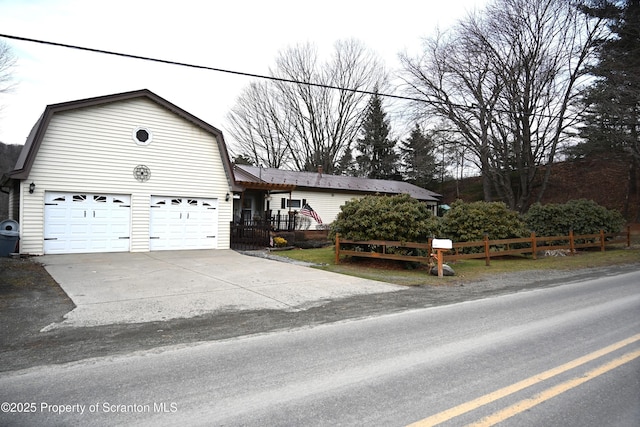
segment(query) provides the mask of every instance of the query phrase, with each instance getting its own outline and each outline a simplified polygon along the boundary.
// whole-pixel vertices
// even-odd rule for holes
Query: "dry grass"
[[[385,260],[377,260],[352,258],[341,260],[340,264],[335,265],[335,255],[333,247],[317,249],[295,250],[283,252],[278,252],[278,255],[321,265],[326,270],[349,275],[403,285],[448,284],[467,282],[484,279],[497,274],[536,270],[572,270],[624,264],[640,263],[640,245],[632,245],[631,248],[616,247],[608,248],[605,252],[595,251],[582,251],[570,256],[554,256],[540,257],[536,260],[526,257],[508,257],[492,259],[490,266],[486,266],[484,260],[463,260],[449,264],[456,272],[456,276],[440,278],[430,275],[426,266]]]

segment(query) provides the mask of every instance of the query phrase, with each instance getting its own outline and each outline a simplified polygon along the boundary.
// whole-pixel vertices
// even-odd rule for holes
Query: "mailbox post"
[[[452,240],[448,239],[438,239],[434,238],[432,241],[432,249],[437,253],[435,254],[437,261],[438,277],[443,277],[443,252],[447,251],[452,249]]]

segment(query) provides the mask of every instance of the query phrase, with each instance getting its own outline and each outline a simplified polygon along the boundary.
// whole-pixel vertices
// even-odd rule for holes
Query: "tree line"
[[[336,42],[330,58],[322,60],[314,44],[300,44],[281,51],[269,73],[276,79],[255,81],[244,89],[228,116],[229,130],[235,143],[230,147],[236,162],[313,172],[320,166],[328,173],[387,179],[402,179],[423,187],[431,187],[454,168],[462,169],[469,164],[481,172],[484,201],[503,200],[511,209],[523,212],[543,197],[554,162],[561,158],[623,159],[628,165],[627,197],[638,193],[640,152],[640,0],[489,0],[485,8],[467,15],[451,27],[426,37],[419,55],[401,54],[401,69],[390,73],[377,55],[355,39]],[[16,60],[6,44],[0,42],[0,93],[11,89],[11,70]],[[386,109],[402,112],[403,121],[392,123]],[[640,208],[634,214],[640,221]]]
[[[424,38],[422,51],[416,56],[400,54],[401,70],[390,74],[376,55],[355,39],[337,42],[330,60],[322,62],[313,44],[298,45],[280,53],[271,75],[299,82],[265,81],[248,85],[229,114],[230,131],[237,144],[231,147],[238,161],[269,167],[313,171],[319,166],[329,173],[388,179],[403,179],[425,187],[442,177],[447,167],[467,162],[482,173],[484,201],[503,200],[510,208],[522,212],[543,196],[554,162],[562,156],[569,158],[593,155],[626,156],[629,160],[631,192],[640,160],[639,125],[640,0],[493,0],[483,9],[458,21],[454,26]],[[409,121],[393,131],[385,107],[388,92],[406,97],[399,107]],[[391,135],[404,133],[409,136],[399,140]]]

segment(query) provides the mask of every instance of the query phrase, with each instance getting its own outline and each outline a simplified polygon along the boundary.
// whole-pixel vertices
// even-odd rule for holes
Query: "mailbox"
[[[432,248],[435,249],[452,249],[452,240],[448,239],[436,239],[435,237],[432,241]]]

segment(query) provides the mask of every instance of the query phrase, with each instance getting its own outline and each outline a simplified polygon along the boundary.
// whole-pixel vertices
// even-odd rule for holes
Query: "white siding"
[[[298,200],[306,200],[309,205],[318,213],[324,224],[329,224],[335,220],[340,211],[340,207],[350,200],[357,198],[364,197],[360,193],[340,193],[318,192],[294,190],[291,194],[291,199]],[[271,204],[273,211],[280,210],[282,214],[289,209],[284,210],[280,209],[281,203],[281,198],[288,198],[289,194],[280,194],[274,195]],[[311,217],[311,228],[315,229],[317,224]]]
[[[13,185],[9,193],[8,202],[8,219],[20,220],[16,214],[19,210],[19,195],[18,191]]]
[[[149,209],[151,197],[151,194],[134,193],[132,196],[131,223],[131,252],[148,252],[150,244],[148,235],[150,227],[149,218]]]
[[[340,208],[348,201],[364,197],[363,193],[325,192],[304,190],[306,191],[294,190],[291,194],[291,199],[296,200],[302,200],[306,199],[307,203],[317,212],[325,225],[334,221],[341,210]],[[289,194],[280,194],[272,196],[275,199],[271,202],[272,210],[276,211],[279,210],[283,213],[285,212],[280,208],[281,204],[281,198],[288,198]],[[311,217],[311,229],[315,229],[317,224]]]
[[[128,194],[132,196],[131,217],[131,251],[149,251],[149,204],[151,195],[214,198],[220,200],[218,248],[229,248],[229,222],[231,218],[231,202],[225,202],[225,195],[230,191],[221,156],[214,136],[146,98],[138,98],[54,114],[51,120],[27,180],[22,181],[21,190],[21,251],[25,253],[43,254],[43,211],[45,191]],[[147,146],[136,145],[131,134],[138,127],[145,127],[153,133],[153,141]],[[148,166],[152,175],[147,182],[139,182],[134,178],[133,169],[140,164]],[[36,186],[34,194],[29,194],[28,187],[32,181]]]

